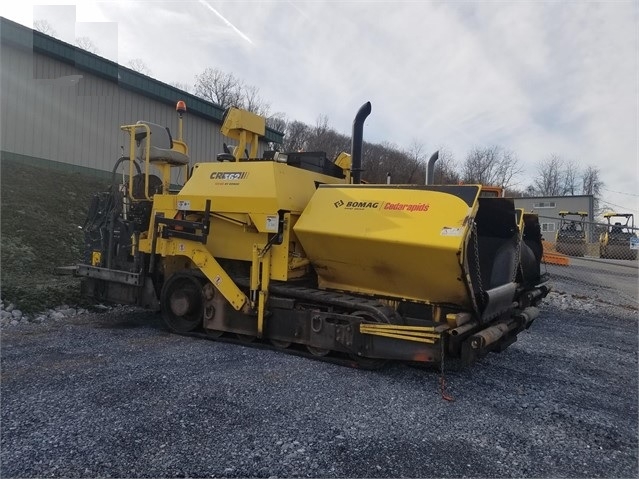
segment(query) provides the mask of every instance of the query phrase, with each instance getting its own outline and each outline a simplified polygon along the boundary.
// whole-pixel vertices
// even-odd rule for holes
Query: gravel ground
[[[570,257],[570,267],[563,266],[549,265],[545,267],[550,274],[558,290],[582,297],[586,296],[590,299],[608,302],[612,304],[629,306],[635,309],[639,307],[638,289],[639,283],[639,263],[635,261],[605,260],[588,257],[580,258]]]
[[[102,314],[88,313],[45,324],[23,324],[2,330],[1,477],[401,477],[638,477],[637,408],[638,403],[637,312],[611,308],[593,313],[560,308],[562,298],[557,294],[530,329],[505,353],[490,355],[469,370],[447,373],[448,391],[456,400],[448,403],[440,397],[437,372],[396,364],[372,373],[271,351],[172,335],[162,325],[158,315],[122,307]]]

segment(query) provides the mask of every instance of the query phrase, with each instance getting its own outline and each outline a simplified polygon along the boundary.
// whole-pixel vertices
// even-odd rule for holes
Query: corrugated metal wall
[[[539,215],[542,228],[542,235],[545,241],[554,242],[556,233],[561,221],[559,214],[560,211],[583,211],[589,214],[587,219],[588,223],[594,221],[594,201],[592,196],[588,195],[578,195],[574,196],[529,197],[514,198],[514,203],[516,208],[522,208],[527,212],[533,212]],[[593,228],[587,225],[586,230],[589,236],[589,241],[594,241],[595,239]]]
[[[177,116],[173,107],[136,93],[119,88],[117,83],[92,75],[47,56],[3,43],[0,57],[1,105],[0,119],[2,151],[110,172],[115,161],[121,154],[121,145],[128,146],[128,135],[118,129],[120,125],[134,123],[138,120],[145,120],[168,126],[174,137],[177,137]],[[184,135],[190,150],[191,162],[212,161],[222,150],[223,137],[219,131],[220,124],[187,113],[184,120]]]

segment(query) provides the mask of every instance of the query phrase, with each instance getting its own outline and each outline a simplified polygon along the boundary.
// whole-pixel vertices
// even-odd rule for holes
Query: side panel
[[[150,231],[156,231],[155,217],[158,213],[167,218],[174,218],[178,215],[192,221],[199,221],[209,200],[210,222],[206,248],[215,258],[253,262],[254,245],[263,249],[268,243],[270,250],[270,278],[283,281],[303,276],[308,270],[308,260],[292,228],[301,212],[306,206],[320,184],[340,182],[344,180],[284,164],[271,161],[241,161],[196,164],[190,179],[177,195],[155,195],[151,218]],[[151,254],[153,246],[150,234],[140,240],[140,250]]]
[[[476,198],[480,188],[473,186],[441,188],[432,187],[385,185],[320,186],[298,221],[295,231],[319,277],[320,287],[388,297],[401,298],[428,303],[449,303],[468,308],[472,308],[466,284],[467,278],[463,270],[463,258],[470,231],[470,222],[477,209]]]
[[[272,161],[249,161],[245,162],[231,162],[199,163],[194,166],[192,176],[176,197],[187,200],[195,197],[210,198],[212,202],[211,211],[222,212],[261,214],[271,215],[283,210],[299,213],[304,209],[319,184],[345,182],[343,180]],[[264,231],[262,224],[257,224],[258,230]]]

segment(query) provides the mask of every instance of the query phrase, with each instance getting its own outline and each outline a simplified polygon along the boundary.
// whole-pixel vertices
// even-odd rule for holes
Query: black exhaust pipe
[[[363,139],[363,126],[366,119],[371,114],[372,107],[370,102],[367,102],[361,106],[357,113],[353,122],[352,134],[351,157],[351,163],[352,184],[361,184],[362,161]]]
[[[435,163],[438,159],[439,153],[439,151],[436,151],[431,157],[428,162],[427,171],[426,184],[428,185],[433,184],[434,180],[434,173]]]

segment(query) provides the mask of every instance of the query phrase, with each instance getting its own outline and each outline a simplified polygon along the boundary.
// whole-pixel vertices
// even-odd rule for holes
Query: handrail
[[[146,144],[144,161],[145,165],[145,174],[144,195],[147,201],[152,201],[148,194],[149,186],[149,173],[151,137],[150,127],[146,124],[142,123],[121,126],[120,129],[128,132],[130,137],[129,146],[129,180],[128,197],[133,201],[141,201],[133,196],[133,163],[136,158],[136,144],[135,133],[138,128],[143,128],[146,133],[145,140]]]
[[[133,197],[133,179],[134,173],[133,168],[133,164],[136,159],[136,150],[137,148],[135,136],[138,129],[144,130],[146,134],[144,139],[145,143],[144,154],[144,158],[139,159],[144,162],[144,173],[145,177],[144,184],[144,198],[149,201],[153,200],[149,193],[149,171],[151,148],[151,129],[149,125],[145,123],[138,123],[130,125],[124,125],[120,127],[121,130],[127,131],[130,137],[129,146],[129,175],[128,196],[131,201],[138,202],[144,200]],[[166,195],[169,191],[169,187],[171,179],[171,164],[168,162],[159,161],[154,164],[161,171],[162,179],[162,193]],[[186,143],[174,140],[181,147],[177,149],[172,148],[173,151],[177,151],[185,154],[189,151]],[[185,171],[185,180],[188,180],[188,164],[181,165]]]

